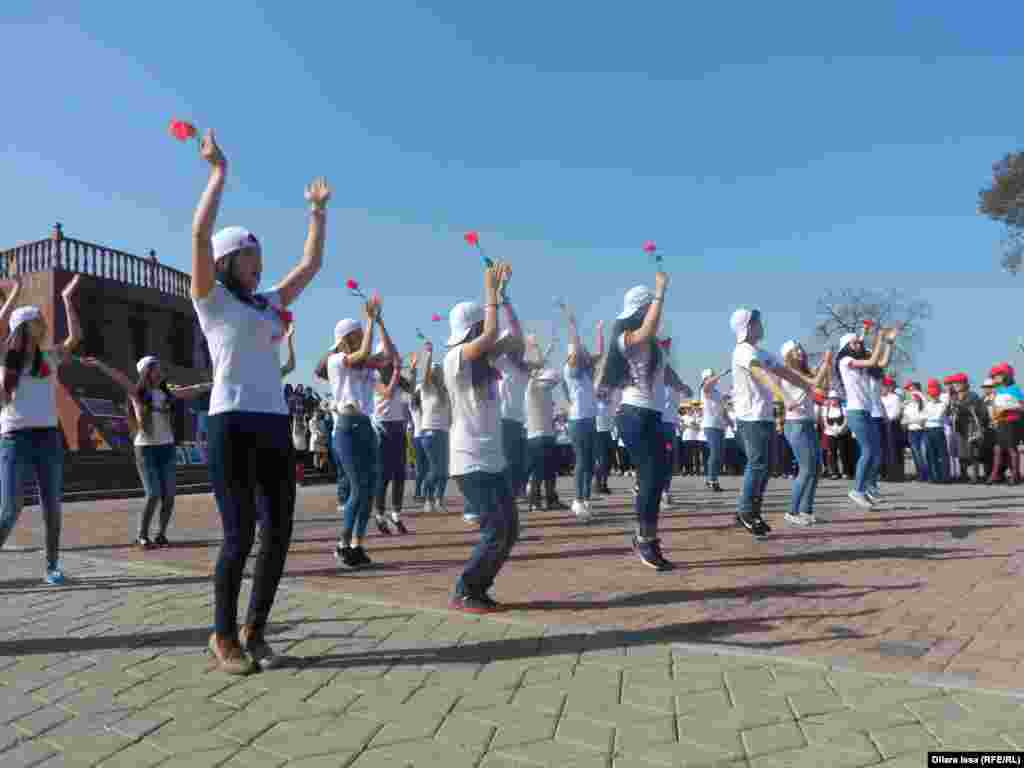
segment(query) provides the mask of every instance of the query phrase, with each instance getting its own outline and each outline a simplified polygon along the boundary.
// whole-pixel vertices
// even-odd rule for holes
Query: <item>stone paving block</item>
[[[672,743],[677,741],[677,726],[674,718],[655,716],[650,719],[626,724],[618,724],[615,729],[615,750],[624,753],[633,753],[641,751],[645,746]]]
[[[569,718],[564,718],[558,723],[555,733],[555,741],[579,746],[609,755],[613,752],[615,743],[615,727],[607,724]]]
[[[34,738],[49,731],[71,719],[72,715],[64,710],[53,707],[44,707],[16,720],[12,724],[25,738]]]
[[[308,736],[292,732],[279,726],[274,727],[254,740],[251,745],[255,749],[290,758],[332,754],[336,752],[345,752],[358,751],[367,745],[382,727],[382,723],[352,719],[338,720],[337,725],[329,731],[313,736]]]
[[[741,735],[748,756],[752,757],[801,748],[807,743],[800,728],[794,723],[781,723],[744,730]]]
[[[77,761],[89,761],[97,763],[132,744],[133,740],[111,732],[97,733],[81,736],[57,736],[52,733],[44,735],[43,740],[65,753]]]
[[[584,747],[550,741],[543,741],[513,746],[491,748],[498,755],[511,757],[535,765],[556,768],[609,768],[611,761],[606,754],[595,752]]]
[[[930,698],[937,698],[945,695],[941,689],[906,685],[887,685],[861,690],[845,690],[840,692],[841,697],[853,708],[861,711],[870,712],[880,711],[896,707],[906,702]]]
[[[303,758],[292,760],[287,763],[288,768],[346,768],[353,762],[358,753],[338,753],[338,754],[327,756],[318,756]],[[238,768],[245,768],[245,764],[238,764]]]
[[[723,688],[718,688],[676,695],[676,712],[682,716],[694,712],[726,710],[732,708],[732,701],[727,691]]]
[[[357,700],[362,696],[360,692],[346,685],[336,685],[330,684],[321,688],[309,697],[305,703],[317,711],[344,712]],[[272,699],[272,695],[267,696],[268,700]]]
[[[266,712],[257,706],[255,710],[241,710],[214,726],[213,731],[218,739],[247,744],[280,722],[279,717],[275,714]]]
[[[57,754],[58,750],[52,745],[42,740],[22,742],[16,746],[0,755],[4,768],[33,768],[41,764]]]
[[[167,754],[155,749],[151,745],[140,743],[131,745],[115,753],[98,764],[98,768],[152,768],[169,759]]]
[[[281,768],[288,762],[283,758],[268,753],[253,749],[246,748],[240,750],[218,768]],[[340,762],[336,762],[335,766],[344,765]]]
[[[872,755],[842,751],[830,747],[812,746],[804,749],[752,757],[749,763],[751,768],[865,768],[878,765],[880,757],[876,754]],[[924,764],[919,761],[916,765],[920,768]]]
[[[28,694],[4,687],[0,689],[0,723],[8,724],[43,708],[44,704]]]
[[[419,768],[476,768],[481,753],[461,749],[457,747],[430,741],[420,741],[368,750],[364,752],[351,764],[351,768],[405,768],[410,765]]]
[[[670,689],[636,686],[623,688],[621,696],[622,703],[634,707],[664,714],[674,714],[675,708],[676,693]]]
[[[133,739],[140,739],[157,730],[170,721],[172,717],[154,712],[143,710],[107,726],[114,732]]]
[[[477,720],[462,714],[452,714],[446,718],[434,738],[442,743],[481,753],[485,750],[490,743],[497,729],[495,725]]]
[[[710,752],[720,753],[724,757],[739,758],[745,754],[739,728],[732,722],[720,723],[706,719],[682,718],[677,721],[678,734],[680,742],[696,745],[701,747]]]
[[[672,768],[737,768],[748,765],[743,758],[743,750],[737,739],[737,745],[721,749],[709,748],[688,743],[677,743],[654,745],[626,753],[623,757],[633,760],[640,760],[653,766],[664,766]]]
[[[172,721],[146,737],[144,742],[165,754],[171,755],[212,750],[237,749],[240,745],[240,740],[231,738],[218,732],[205,730],[198,730],[187,724],[182,724]]]
[[[941,748],[940,742],[923,727],[917,723],[897,726],[883,730],[872,730],[870,734],[884,757],[890,758],[911,752],[920,753]]]
[[[840,696],[832,692],[821,692],[816,691],[791,694],[787,697],[791,707],[798,718],[844,711],[849,708]]]
[[[161,768],[218,768],[227,760],[237,753],[237,748],[230,748],[173,755],[161,764]]]
[[[394,745],[410,741],[419,741],[433,738],[445,721],[445,715],[421,713],[408,714],[396,712],[390,720],[384,721],[384,726],[374,737],[370,744],[370,748]]]

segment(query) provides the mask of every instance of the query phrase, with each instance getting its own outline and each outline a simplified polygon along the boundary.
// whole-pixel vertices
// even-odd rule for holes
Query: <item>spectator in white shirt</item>
[[[948,400],[944,398],[941,387],[937,379],[929,379],[927,387],[927,398],[924,409],[926,421],[924,426],[926,446],[926,457],[930,481],[939,484],[947,484],[950,479],[950,466],[944,425],[948,409]]]
[[[903,399],[895,390],[895,380],[890,376],[886,376],[882,381],[881,385],[882,395],[881,399],[884,412],[884,420],[883,425],[886,438],[883,442],[886,447],[886,452],[883,458],[883,478],[891,482],[901,482],[904,478],[904,465],[905,437],[901,422],[903,407]]]

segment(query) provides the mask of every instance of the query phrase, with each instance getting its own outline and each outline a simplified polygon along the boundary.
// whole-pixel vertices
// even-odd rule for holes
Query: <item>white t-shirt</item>
[[[560,381],[560,376],[557,371],[550,369],[544,369],[533,374],[527,383],[525,400],[526,404],[527,419],[526,426],[528,439],[554,435],[554,389]]]
[[[421,385],[420,390],[422,406],[421,427],[421,432],[448,431],[451,425],[451,416],[448,393],[442,395],[439,387]]]
[[[882,402],[884,409],[886,418],[890,421],[898,421],[902,418],[903,402],[901,398],[893,392],[882,397]]]
[[[288,411],[280,382],[281,366],[276,336],[282,336],[285,330],[277,313],[272,309],[260,310],[235,298],[218,282],[204,299],[193,299],[193,304],[207,341],[214,372],[209,412],[211,416],[227,412],[254,412],[287,415]],[[281,304],[278,290],[257,294],[277,307]]]
[[[928,400],[924,406],[925,424],[925,428],[928,429],[942,428],[948,411],[948,403],[941,400]]]
[[[166,395],[161,390],[151,390],[150,394],[152,406],[150,432],[145,432],[141,427],[141,421],[139,421],[139,427],[134,439],[134,445],[139,447],[168,445],[175,443],[170,417],[170,413],[161,411],[165,406],[167,399]]]
[[[823,409],[822,416],[825,434],[831,437],[839,437],[846,431],[845,412],[842,406],[830,404]],[[828,419],[837,420],[842,420],[842,424],[829,424]]]
[[[567,362],[563,368],[563,374],[569,394],[569,410],[568,419],[573,420],[596,418],[596,404],[593,379],[593,369],[583,370],[571,368]]]
[[[709,394],[705,395],[702,386],[701,391],[701,400],[703,405],[703,409],[701,427],[704,429],[712,428],[723,429],[725,425],[721,395],[716,384],[711,390]]]
[[[787,409],[785,415],[785,421],[815,421],[815,405],[812,393],[787,381],[781,380],[780,386],[788,402],[793,403],[797,406],[791,410]]]
[[[601,432],[609,432],[614,428],[615,416],[621,397],[621,390],[613,390],[605,400],[596,400],[596,431]]]
[[[741,342],[734,350],[732,363],[733,399],[736,414],[735,418],[741,421],[774,421],[774,395],[772,389],[764,385],[751,374],[751,363],[756,360],[764,366],[772,366],[776,364],[772,356],[747,342]]]
[[[0,411],[0,430],[4,434],[24,429],[37,429],[58,427],[58,419],[56,405],[56,388],[59,353],[51,352],[46,355],[46,361],[50,371],[46,378],[35,378],[30,375],[31,365],[27,366],[22,373],[13,399],[4,403],[3,407]]]
[[[410,401],[408,406],[411,417],[413,429],[413,434],[414,438],[419,437],[421,431],[422,413],[422,405],[418,408],[413,406]],[[420,391],[418,387],[416,391]]]
[[[372,369],[347,367],[347,353],[336,353],[329,356],[326,363],[328,378],[332,391],[335,407],[333,414],[335,429],[342,415],[339,411],[354,407],[360,414],[370,416],[373,399]]]
[[[511,362],[506,356],[502,355],[493,363],[502,376],[498,386],[502,419],[524,424],[526,420],[525,400],[527,383],[529,376],[528,372]]]
[[[471,363],[463,360],[464,345],[458,345],[447,352],[444,362],[444,376],[452,407],[452,422],[450,434],[450,465],[449,474],[454,477],[479,472],[496,474],[504,471],[506,464],[503,453],[499,403],[496,378],[491,378],[479,388],[474,388],[471,373]]]
[[[377,386],[386,386],[390,381],[390,377],[386,382],[378,369],[372,372],[373,388],[373,421],[377,423],[396,421],[407,421],[407,415],[402,390],[397,384],[390,398],[386,398],[377,390]]]
[[[925,409],[918,398],[911,396],[910,400],[903,406],[902,422],[906,427],[908,431],[919,431],[923,428],[927,418]]]
[[[681,399],[681,395],[678,391],[666,384],[665,383],[663,399],[664,403],[664,408],[662,412],[662,422],[666,424],[678,425],[679,421],[679,415],[678,411]]]
[[[682,434],[682,440],[686,442],[698,441],[701,424],[701,418],[691,414],[684,416],[683,424],[684,428]]]
[[[867,374],[867,369],[852,366],[854,359],[848,356],[843,358],[839,365],[842,381],[846,394],[846,411],[872,411],[872,399],[870,387],[871,376]]]
[[[625,333],[616,340],[627,362],[627,375],[625,384],[622,390],[622,404],[659,411],[663,394],[657,389],[663,385],[665,357],[660,354],[658,367],[653,376],[649,375],[652,359],[652,351],[649,343],[640,343],[627,347],[625,343]]]

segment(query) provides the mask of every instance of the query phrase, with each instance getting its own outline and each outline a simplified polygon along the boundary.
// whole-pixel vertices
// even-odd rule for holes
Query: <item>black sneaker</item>
[[[673,571],[674,565],[665,559],[660,549],[660,539],[655,539],[645,542],[640,542],[634,533],[633,545],[643,563],[648,566],[660,572]]]
[[[142,549],[147,550],[154,548],[154,544],[149,538],[144,536],[139,536],[136,541],[136,546]]]
[[[373,561],[368,556],[363,547],[361,545],[352,548],[353,555],[356,567],[363,567],[372,565]]]
[[[154,545],[161,548],[166,548],[170,546],[170,542],[164,534],[158,534],[153,541]]]
[[[407,528],[401,519],[397,519],[393,518],[392,523],[395,527],[399,534],[405,535],[409,533]]]
[[[547,511],[560,510],[564,511],[570,508],[562,502],[556,498],[557,499],[547,501],[546,507]]]
[[[740,525],[749,531],[756,537],[763,537],[770,533],[771,529],[761,516],[753,513],[748,515],[744,515],[737,513],[737,520]]]
[[[477,615],[494,613],[500,610],[499,604],[485,595],[484,597],[467,596],[463,597],[461,603],[461,609],[463,612]]]
[[[710,486],[713,492],[719,493],[723,490],[718,481],[713,481]]]
[[[376,524],[379,531],[382,535],[390,536],[392,533],[389,527],[385,518],[381,515],[376,515]]]
[[[336,559],[340,563],[349,568],[354,568],[358,567],[360,563],[353,547],[344,547],[339,544],[336,548],[334,554]]]

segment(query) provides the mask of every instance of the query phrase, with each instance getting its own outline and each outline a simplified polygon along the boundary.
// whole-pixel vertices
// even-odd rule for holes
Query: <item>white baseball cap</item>
[[[454,306],[449,315],[451,334],[447,342],[447,346],[454,346],[463,342],[474,326],[484,320],[484,312],[482,306],[476,302],[462,302]]]
[[[628,319],[634,315],[641,309],[652,303],[655,297],[654,293],[647,287],[642,285],[638,285],[627,291],[624,297],[623,311],[619,314],[617,319],[622,320]]]
[[[733,313],[730,319],[730,326],[736,336],[738,341],[742,342],[746,339],[749,327],[755,316],[755,314],[759,314],[759,309],[754,309],[740,308]]]
[[[259,241],[249,230],[238,226],[230,226],[222,229],[213,235],[212,240],[213,253],[215,263],[236,252],[249,247],[259,247]]]
[[[334,331],[334,344],[336,345],[342,341],[345,337],[354,331],[361,328],[361,324],[353,318],[346,318],[339,321],[336,325]]]
[[[714,375],[714,371],[711,369],[704,369],[701,373],[701,382],[705,381],[710,378]]]
[[[38,306],[30,305],[17,308],[13,311],[9,319],[9,330],[8,343],[12,340],[14,335],[20,326],[27,322],[38,319],[42,319],[42,313]]]
[[[854,341],[860,340],[860,338],[857,334],[853,333],[848,333],[843,335],[840,339],[839,344],[839,350],[841,351]]]
[[[147,369],[154,364],[159,364],[159,359],[155,356],[143,356],[137,363],[136,369],[139,374],[141,374]]]

